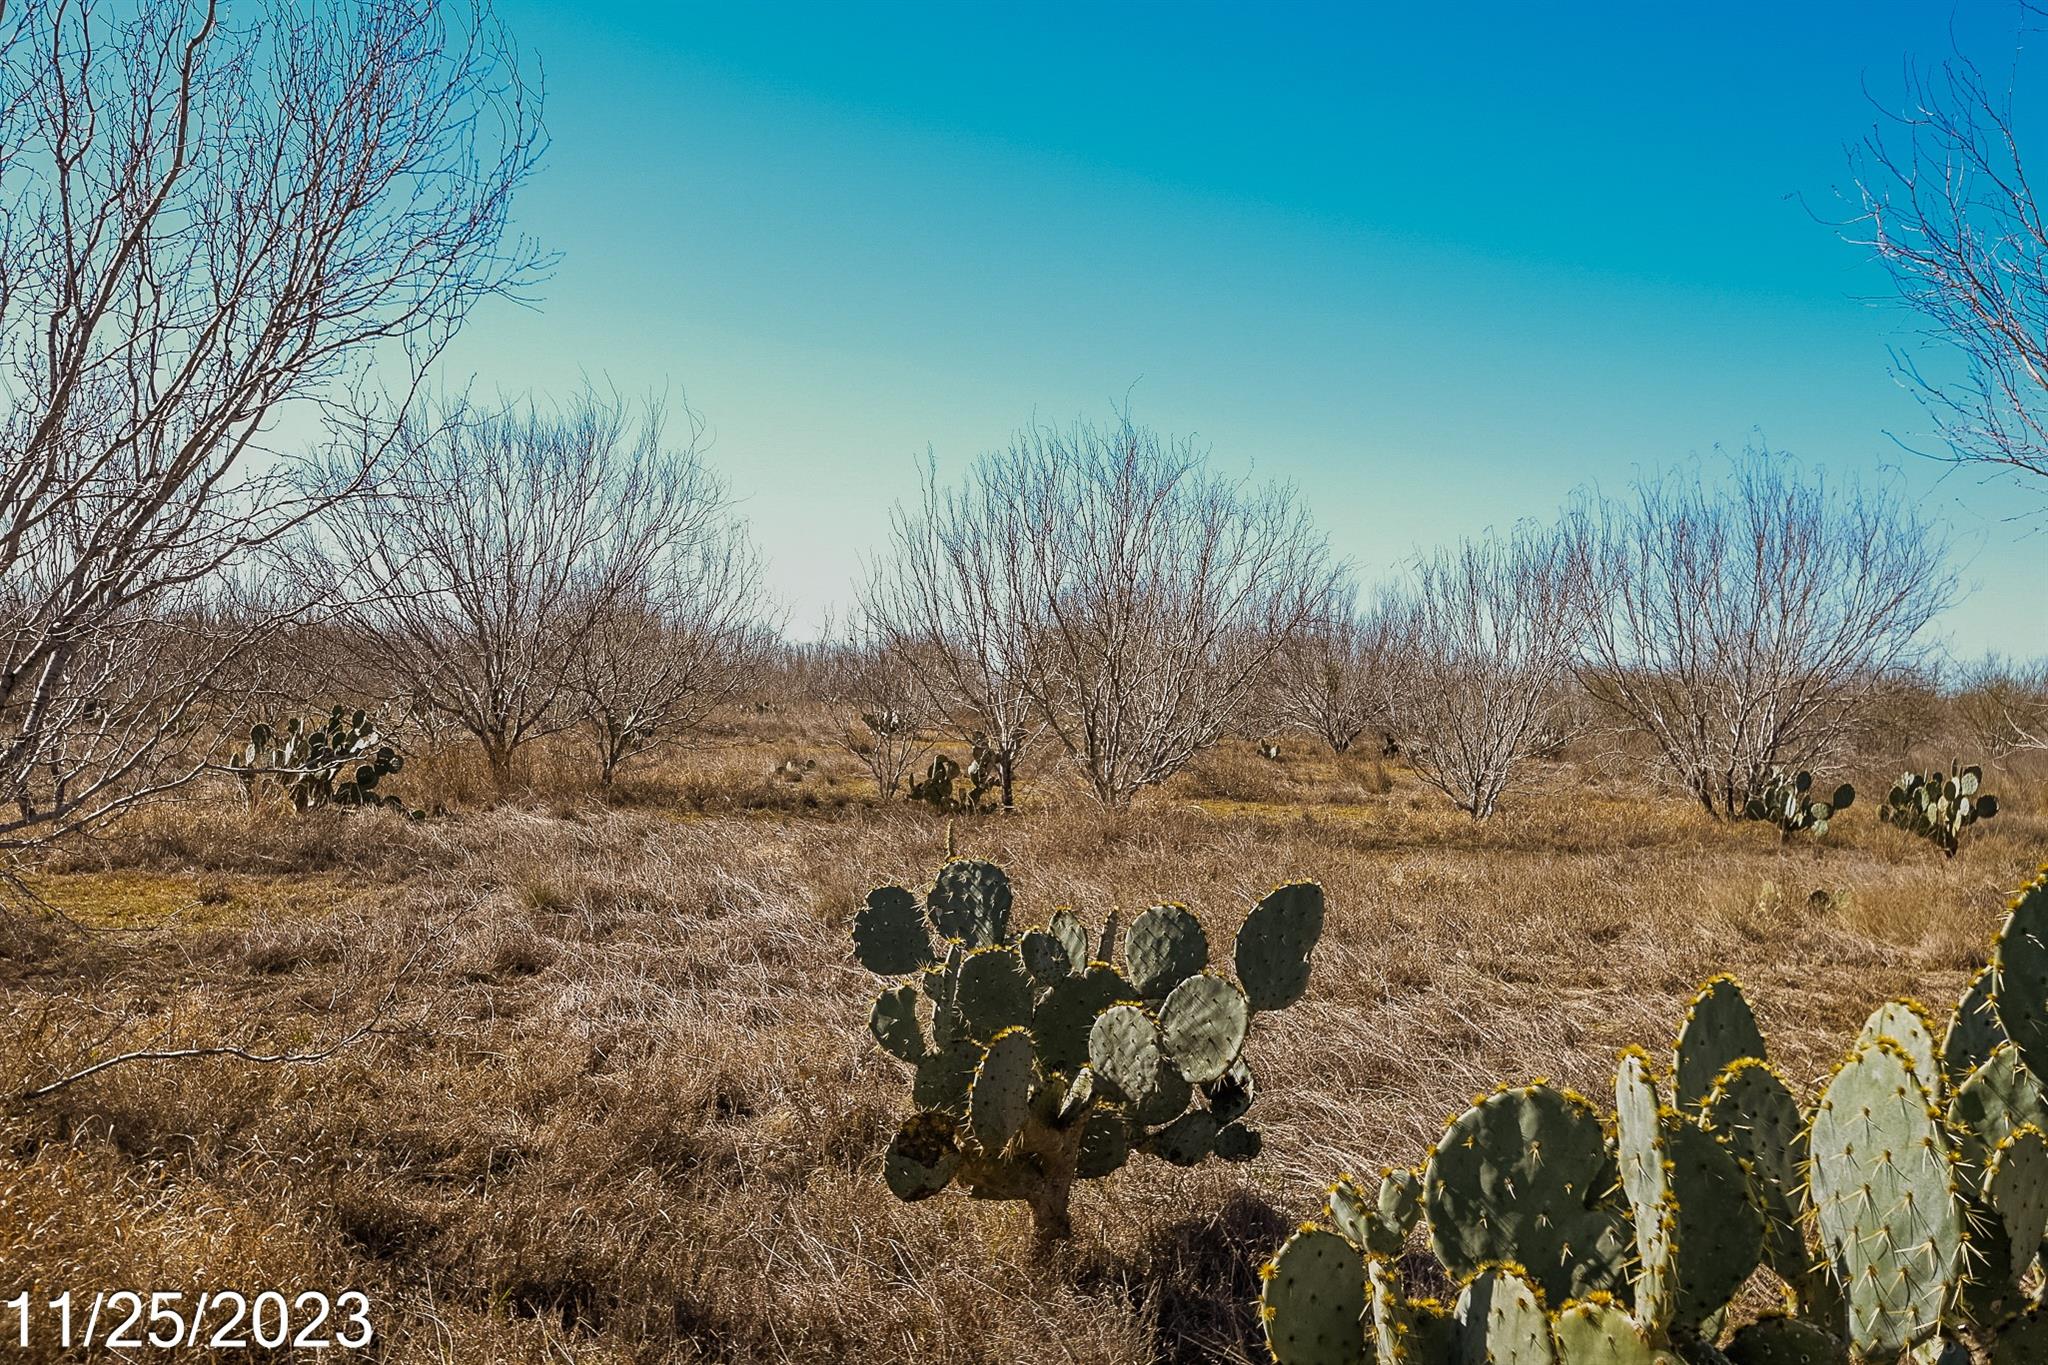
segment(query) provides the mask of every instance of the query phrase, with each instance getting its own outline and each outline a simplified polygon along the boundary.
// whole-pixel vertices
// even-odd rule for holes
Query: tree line
[[[310,10],[278,0],[91,6],[17,0],[0,11],[0,848],[29,847],[173,789],[219,767],[224,739],[318,684],[383,700],[426,735],[467,735],[501,785],[534,739],[580,727],[601,777],[689,734],[791,651],[763,594],[760,557],[688,418],[592,389],[559,402],[436,392],[436,360],[482,301],[533,295],[553,257],[512,230],[511,205],[546,146],[530,64],[481,0],[351,0]],[[1194,442],[1118,420],[1026,429],[948,486],[928,466],[920,496],[897,510],[842,638],[803,659],[888,791],[934,734],[956,733],[1005,804],[1028,752],[1054,751],[1105,806],[1164,780],[1251,715],[1278,715],[1344,749],[1372,730],[1475,818],[1493,812],[1525,763],[1581,728],[1588,700],[1647,735],[1672,780],[1716,814],[1732,814],[1764,768],[1831,754],[1889,682],[1925,654],[1928,623],[1957,590],[1940,531],[1883,486],[1832,485],[1777,456],[1745,456],[1724,480],[1691,468],[1649,478],[1619,497],[1582,493],[1551,524],[1515,526],[1416,556],[1385,584],[1357,585],[1291,490],[1223,476]],[[1948,458],[2040,474],[2048,253],[2006,95],[1960,60],[1917,80],[1913,118],[1877,130],[1858,156],[1854,225],[1957,368],[1901,366],[1927,402]],[[2005,669],[1980,688],[2011,743],[2044,736],[2040,670]]]

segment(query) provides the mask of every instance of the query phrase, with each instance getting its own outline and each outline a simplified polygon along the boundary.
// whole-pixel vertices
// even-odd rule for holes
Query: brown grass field
[[[1493,1083],[1547,1075],[1606,1100],[1616,1049],[1635,1041],[1663,1050],[1699,981],[1727,969],[1747,984],[1777,1060],[1810,1085],[1877,1002],[1905,992],[1947,1008],[1983,957],[2003,902],[2048,849],[2048,784],[2019,770],[1992,774],[2007,809],[1951,862],[1874,821],[1881,773],[1855,773],[1865,796],[1819,846],[1711,821],[1685,799],[1603,779],[1592,761],[1551,765],[1495,819],[1476,827],[1395,763],[1320,757],[1298,742],[1274,765],[1240,743],[1210,756],[1131,812],[1109,818],[1041,778],[1017,815],[956,821],[959,850],[1010,869],[1023,923],[1069,902],[1092,921],[1163,898],[1188,901],[1222,944],[1253,897],[1285,878],[1321,880],[1331,909],[1307,999],[1253,1034],[1264,1156],[1181,1171],[1144,1158],[1078,1194],[1073,1243],[1040,1256],[1021,1208],[958,1197],[899,1205],[881,1184],[878,1159],[909,1099],[901,1068],[871,1045],[863,1020],[876,983],[849,958],[846,924],[863,891],[882,880],[921,884],[943,856],[947,824],[929,812],[875,801],[856,767],[769,716],[720,747],[678,756],[605,803],[559,782],[526,803],[483,809],[466,761],[415,764],[405,791],[469,811],[416,824],[385,815],[246,813],[233,795],[198,793],[60,851],[27,875],[46,906],[14,902],[0,924],[0,1290],[360,1288],[374,1300],[379,1358],[396,1361],[1257,1362],[1256,1268],[1338,1172],[1419,1160],[1444,1120]],[[30,1104],[10,1097],[93,1057],[128,1047],[228,1043],[309,1051],[369,1020],[373,1033],[317,1064],[208,1059],[124,1064]],[[769,775],[792,753],[819,761],[800,783]]]

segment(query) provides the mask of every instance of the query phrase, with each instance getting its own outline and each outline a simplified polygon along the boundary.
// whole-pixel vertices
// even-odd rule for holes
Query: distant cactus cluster
[[[1296,1231],[1263,1271],[1262,1318],[1279,1365],[1459,1365],[1829,1365],[1839,1361],[2032,1363],[2048,1353],[2048,1312],[2031,1289],[2048,1219],[2048,907],[2048,874],[2015,898],[1991,956],[1940,1034],[1919,1004],[1898,1000],[1877,1010],[1808,1110],[1766,1058],[1765,1042],[1739,986],[1726,976],[1707,983],[1680,1031],[1667,1075],[1640,1049],[1621,1055],[1610,1118],[1588,1100],[1541,1081],[1484,1096],[1452,1123],[1420,1169],[1388,1171],[1375,1189],[1343,1176],[1330,1190],[1325,1219]],[[1460,1291],[1453,1306],[1406,1295],[1399,1260],[1417,1228]],[[1728,1332],[1729,1302],[1761,1265],[1783,1285],[1786,1308]]]
[[[1908,771],[1893,785],[1878,813],[1880,820],[1935,843],[1949,857],[1955,857],[1962,832],[1973,823],[1994,817],[2000,808],[1996,796],[1981,791],[1982,769],[1975,765],[1958,768],[1953,762],[1946,776],[1938,770],[1924,774]]]
[[[1074,1182],[1108,1176],[1137,1152],[1189,1167],[1209,1157],[1249,1161],[1261,1148],[1260,1134],[1246,1122],[1256,1085],[1244,1048],[1257,1015],[1293,1004],[1304,992],[1325,912],[1320,887],[1305,882],[1276,888],[1252,909],[1235,936],[1235,979],[1209,968],[1210,946],[1200,921],[1184,906],[1159,903],[1139,912],[1119,942],[1116,914],[1095,937],[1070,910],[1057,910],[1043,926],[1012,932],[1013,890],[1005,873],[992,863],[962,859],[946,863],[922,897],[895,885],[873,890],[853,920],[855,957],[872,972],[906,979],[884,991],[872,1006],[869,1028],[882,1049],[912,1069],[912,1112],[886,1150],[883,1176],[903,1200],[922,1200],[958,1183],[976,1198],[1024,1201],[1042,1240],[1068,1235]]]
[[[924,803],[944,814],[975,813],[986,809],[999,793],[1001,777],[1000,757],[989,747],[979,733],[972,738],[969,763],[964,767],[945,753],[935,755],[923,779],[908,783],[908,795],[911,800]]]
[[[1780,768],[1773,768],[1764,777],[1746,803],[1744,813],[1747,819],[1771,822],[1777,826],[1783,839],[1789,841],[1796,833],[1809,832],[1816,838],[1825,834],[1832,819],[1853,803],[1855,793],[1852,785],[1843,782],[1825,801],[1813,797],[1813,775],[1805,770],[1790,774]]]
[[[298,812],[329,805],[357,808],[382,808],[421,818],[395,795],[378,790],[381,780],[403,769],[403,756],[385,738],[365,711],[333,707],[321,725],[292,717],[280,730],[265,722],[254,725],[244,749],[228,756],[227,764],[251,799],[261,783],[274,785]]]

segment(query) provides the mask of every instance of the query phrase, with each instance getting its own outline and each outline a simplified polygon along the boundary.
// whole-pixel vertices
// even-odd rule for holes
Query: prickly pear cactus
[[[975,1197],[1026,1202],[1042,1239],[1066,1236],[1073,1182],[1111,1174],[1135,1151],[1183,1167],[1208,1159],[1250,1160],[1261,1150],[1260,1133],[1244,1122],[1256,1089],[1245,1051],[1256,1011],[1277,1008],[1300,995],[1323,918],[1321,890],[1308,883],[1280,887],[1254,907],[1236,936],[1237,979],[1214,969],[1202,923],[1183,905],[1157,904],[1134,917],[1125,936],[1122,966],[1090,955],[1091,936],[1073,912],[1059,909],[1044,926],[1013,932],[1014,891],[1005,872],[989,862],[955,858],[943,866],[923,896],[893,885],[871,891],[850,926],[856,959],[880,976],[906,978],[880,992],[870,1012],[870,1029],[881,1050],[910,1068],[914,1106],[883,1160],[890,1190],[911,1201],[958,1184]],[[1105,958],[1115,944],[1114,915],[1099,944]]]
[[[1925,774],[1906,772],[1891,788],[1877,814],[1883,822],[1933,842],[1948,858],[1956,855],[1963,832],[1974,823],[1994,817],[1999,809],[1997,797],[1981,791],[1982,771],[1977,764],[1959,768],[1954,762],[1946,776],[1938,770]]]
[[[292,717],[281,730],[263,722],[253,726],[246,746],[228,755],[224,766],[240,780],[246,798],[253,801],[259,786],[268,785],[280,790],[295,810],[302,812],[326,805],[387,809],[421,819],[421,812],[408,810],[397,796],[377,790],[382,779],[403,769],[403,756],[378,730],[366,712],[335,706],[321,725]]]
[[[1813,775],[1805,770],[1789,773],[1780,768],[1772,768],[1762,778],[1744,806],[1745,818],[1774,823],[1785,841],[1802,832],[1809,832],[1817,838],[1825,834],[1833,818],[1853,803],[1855,793],[1852,784],[1839,784],[1825,800],[1818,798],[1813,789]]]
[[[2048,1068],[2048,869],[2014,900],[1986,973],[1971,982],[1940,1038],[1925,1008],[1904,999],[1877,1008],[1809,1109],[1769,1062],[1754,1017],[1731,979],[1710,981],[1690,1011],[1667,1078],[1640,1049],[1624,1052],[1616,1072],[1612,1118],[1545,1082],[1493,1092],[1451,1123],[1421,1174],[1391,1170],[1376,1190],[1346,1175],[1330,1188],[1325,1223],[1307,1225],[1269,1265],[1261,1306],[1270,1345],[1280,1365],[1409,1361],[1416,1365],[1842,1365],[1850,1363],[2039,1365],[2048,1355],[2040,1260],[2048,1228],[2048,1091],[2032,1067]],[[1417,1223],[1460,1293],[1455,1311],[1406,1297],[1401,1272]],[[1782,1286],[1788,1311],[1730,1324],[1730,1304],[1760,1267]]]

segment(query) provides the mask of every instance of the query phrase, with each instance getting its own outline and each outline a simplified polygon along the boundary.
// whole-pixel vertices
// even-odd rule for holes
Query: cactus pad
[[[1130,1132],[1127,1120],[1119,1114],[1098,1110],[1088,1118],[1079,1140],[1076,1172],[1077,1178],[1094,1179],[1112,1174],[1127,1162],[1130,1150]]]
[[[966,953],[959,970],[958,1006],[968,1034],[978,1040],[989,1040],[1002,1030],[1029,1022],[1032,1013],[1033,993],[1024,965],[1014,949],[986,946]]]
[[[1081,973],[1087,969],[1090,961],[1090,946],[1087,933],[1080,921],[1069,909],[1059,909],[1052,917],[1047,930],[1059,943],[1068,956],[1071,973]]]
[[[942,937],[956,940],[973,949],[1006,943],[1013,892],[1005,872],[992,863],[957,858],[942,866],[925,900],[933,924]]]
[[[1624,1286],[1623,1270],[1632,1249],[1625,1213],[1611,1200],[1619,1176],[1598,1116],[1590,1104],[1547,1085],[1539,1084],[1489,1094],[1451,1124],[1432,1152],[1422,1181],[1433,1250],[1454,1277],[1470,1277],[1491,1263],[1514,1262],[1527,1268],[1546,1299],[1558,1302]]]
[[[2022,1065],[2018,1052],[2011,1044],[2003,1044],[1954,1091],[1947,1114],[1956,1142],[1957,1152],[1971,1179],[1981,1182],[1992,1152],[2020,1128],[2029,1125],[2048,1133],[2048,1098],[2035,1076]]]
[[[1556,1314],[1553,1329],[1559,1365],[1657,1365],[1656,1356],[1628,1314],[1610,1300],[1602,1299],[1575,1302]]]
[[[978,1146],[990,1154],[1000,1151],[1024,1125],[1037,1078],[1031,1037],[1023,1029],[1013,1027],[998,1034],[990,1043],[980,1061],[971,1084],[968,1103],[969,1128]]]
[[[1722,1349],[1732,1365],[1840,1365],[1843,1353],[1835,1339],[1809,1322],[1786,1316],[1765,1316],[1737,1330]]]
[[[1722,1072],[1703,1110],[1701,1119],[1749,1169],[1751,1196],[1763,1221],[1763,1253],[1766,1263],[1786,1281],[1797,1285],[1814,1270],[1799,1219],[1806,1162],[1805,1119],[1788,1084],[1765,1061],[1744,1057]]]
[[[1908,998],[1883,1003],[1870,1015],[1852,1048],[1859,1048],[1869,1041],[1881,1037],[1892,1038],[1911,1060],[1916,1076],[1932,1098],[1940,1099],[1942,1070],[1932,1024],[1923,1006]]]
[[[1333,1224],[1342,1233],[1374,1256],[1391,1258],[1399,1256],[1412,1229],[1420,1219],[1420,1181],[1411,1170],[1389,1170],[1371,1193],[1355,1178],[1345,1174],[1329,1189],[1328,1208]]]
[[[1146,1149],[1174,1165],[1188,1167],[1197,1165],[1213,1152],[1221,1127],[1213,1115],[1203,1109],[1191,1109],[1146,1139]]]
[[[1217,1081],[1201,1086],[1211,1112],[1227,1125],[1245,1116],[1257,1094],[1254,1075],[1245,1059],[1240,1055]]]
[[[1695,1336],[1705,1321],[1723,1309],[1758,1264],[1763,1236],[1762,1219],[1750,1199],[1747,1178],[1733,1155],[1708,1131],[1660,1105],[1641,1053],[1623,1056],[1616,1080],[1617,1145],[1621,1180],[1632,1207],[1640,1272],[1636,1285],[1636,1318],[1650,1338],[1662,1339],[1667,1330],[1687,1339]]]
[[[1278,1365],[1362,1365],[1370,1358],[1366,1334],[1366,1279],[1363,1255],[1344,1238],[1324,1228],[1308,1224],[1291,1236],[1262,1271],[1261,1309],[1269,1347]]]
[[[1621,1184],[1630,1204],[1639,1272],[1635,1287],[1636,1313],[1646,1332],[1661,1338],[1671,1325],[1677,1310],[1678,1284],[1673,1247],[1679,1234],[1677,1208],[1668,1182],[1671,1174],[1661,1131],[1660,1102],[1642,1054],[1632,1051],[1622,1056],[1615,1081],[1617,1159]]]
[[[1304,993],[1310,973],[1310,957],[1324,925],[1324,902],[1321,888],[1313,883],[1297,883],[1277,888],[1253,907],[1237,934],[1235,954],[1236,973],[1252,1010],[1274,1010],[1293,1004]]]
[[[1992,1153],[1985,1183],[1986,1202],[2002,1224],[2009,1252],[2009,1282],[2014,1288],[2029,1269],[2048,1235],[2048,1143],[2041,1130],[2030,1125],[2017,1130]]]
[[[1151,1017],[1134,1005],[1116,1005],[1097,1016],[1089,1035],[1089,1064],[1099,1078],[1114,1084],[1131,1105],[1131,1119],[1146,1126],[1171,1120],[1186,1107],[1192,1090],[1161,1048],[1158,1027]]]
[[[1991,961],[1993,1001],[1998,1021],[2028,1069],[2038,1076],[2048,1076],[2048,875],[2032,880],[2014,901],[1995,943]]]
[[[921,1111],[907,1119],[893,1138],[884,1157],[884,1177],[889,1189],[905,1202],[914,1202],[938,1193],[948,1185],[962,1158],[955,1141],[955,1121],[947,1114]]]
[[[964,1118],[970,1089],[983,1049],[970,1040],[962,1039],[932,1049],[918,1066],[913,1085],[912,1100],[921,1110],[943,1110]]]
[[[1098,962],[1079,975],[1065,977],[1054,983],[1034,1009],[1031,1028],[1038,1046],[1040,1065],[1047,1071],[1072,1072],[1088,1060],[1088,1038],[1097,1016],[1112,1005],[1136,999],[1136,991],[1118,970]]]
[[[1018,943],[1019,955],[1032,979],[1040,985],[1048,985],[1070,974],[1073,970],[1067,949],[1058,938],[1046,930],[1030,929],[1023,934]]]
[[[1987,965],[1974,976],[1949,1021],[1942,1041],[1942,1065],[1945,1083],[1951,1088],[1959,1086],[2007,1038],[1998,1021],[1992,992],[1993,970]]]
[[[918,1014],[918,992],[916,986],[906,984],[881,992],[872,1006],[869,1023],[871,1033],[885,1052],[913,1066],[921,1063],[927,1050],[923,1031]]]
[[[1721,975],[1711,978],[1693,1000],[1674,1046],[1673,1104],[1684,1109],[1695,1109],[1706,1100],[1716,1077],[1733,1062],[1744,1057],[1766,1058],[1766,1045],[1740,984],[1731,976]]]
[[[1234,983],[1213,974],[1203,973],[1188,977],[1173,988],[1160,1010],[1159,1025],[1166,1052],[1188,1081],[1202,1085],[1220,1079],[1237,1058],[1246,1038],[1250,1018],[1246,998]]]
[[[930,936],[916,901],[909,891],[891,885],[870,890],[861,909],[855,913],[852,932],[856,959],[869,970],[879,975],[904,975],[929,966],[935,959]]]
[[[1198,920],[1182,905],[1165,904],[1152,906],[1133,918],[1125,940],[1125,961],[1131,979],[1143,998],[1156,1002],[1206,966],[1208,951],[1206,936]]]
[[[1535,1288],[1519,1275],[1505,1269],[1490,1267],[1469,1280],[1461,1292],[1454,1312],[1459,1326],[1461,1365],[1553,1365],[1555,1354],[1549,1321]]]
[[[1866,1042],[1840,1065],[1823,1091],[1809,1133],[1809,1191],[1823,1245],[1843,1273],[1851,1347],[1860,1355],[1887,1360],[1934,1337],[1943,1309],[1958,1289],[1963,1247],[1963,1207],[1942,1126],[1907,1053],[1886,1037]]]
[[[1233,1122],[1222,1126],[1218,1131],[1212,1148],[1219,1159],[1235,1162],[1249,1161],[1257,1157],[1263,1149],[1263,1139],[1261,1134],[1240,1122]]]

